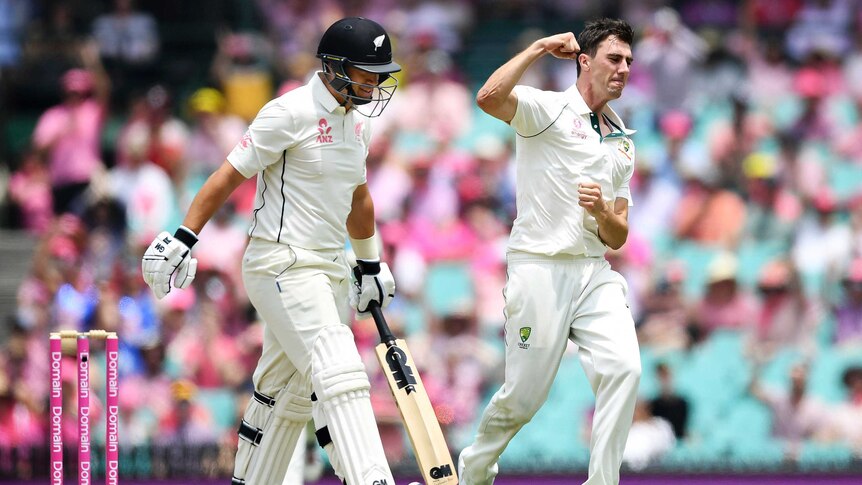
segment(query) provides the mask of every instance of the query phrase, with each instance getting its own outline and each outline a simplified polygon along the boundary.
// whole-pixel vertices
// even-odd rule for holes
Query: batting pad
[[[339,455],[333,444],[329,430],[328,423],[321,402],[317,400],[316,395],[312,395],[312,415],[316,432],[318,444],[324,449],[328,456],[330,462],[337,477],[344,483],[344,472]]]
[[[239,430],[240,439],[236,457],[233,484],[246,484],[250,485],[280,483],[283,479],[301,433],[311,416],[310,383],[296,375],[278,395],[275,400],[256,391],[248,406]]]
[[[331,325],[322,330],[312,349],[312,385],[326,419],[332,442],[342,469],[343,477],[347,484],[394,483],[383,449],[370,401],[369,382],[349,328],[343,325]]]

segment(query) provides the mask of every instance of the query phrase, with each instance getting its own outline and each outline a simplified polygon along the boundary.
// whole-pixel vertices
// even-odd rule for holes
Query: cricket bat
[[[372,301],[368,307],[376,324],[381,340],[375,349],[379,361],[387,377],[387,381],[400,412],[404,426],[411,442],[423,479],[427,485],[457,485],[458,481],[455,464],[453,462],[439,422],[411,355],[403,339],[396,339],[389,328],[378,302]]]

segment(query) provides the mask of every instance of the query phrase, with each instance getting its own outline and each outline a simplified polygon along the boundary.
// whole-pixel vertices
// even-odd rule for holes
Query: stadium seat
[[[456,310],[465,305],[472,305],[475,298],[472,279],[467,264],[463,262],[454,262],[450,263],[439,263],[429,266],[426,276],[424,298],[431,305],[430,309],[432,313],[439,317]]]
[[[210,412],[214,425],[223,430],[231,428],[236,425],[237,414],[236,409],[235,399],[230,389],[226,388],[216,388],[212,389],[199,389],[198,393],[195,399],[198,403],[206,407]]]

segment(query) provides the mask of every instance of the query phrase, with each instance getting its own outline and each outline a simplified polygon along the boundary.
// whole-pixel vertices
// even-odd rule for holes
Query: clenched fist
[[[556,58],[565,59],[577,59],[580,49],[574,34],[571,32],[565,32],[541,39],[537,42],[541,43],[542,48]]]

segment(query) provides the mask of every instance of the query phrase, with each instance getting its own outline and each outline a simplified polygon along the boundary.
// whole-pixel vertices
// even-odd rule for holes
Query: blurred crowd
[[[488,395],[501,381],[505,241],[515,214],[511,133],[504,125],[476,112],[474,90],[490,72],[467,61],[485,56],[503,61],[551,27],[578,32],[585,19],[599,14],[626,18],[637,30],[630,84],[614,107],[634,129],[637,152],[628,243],[607,257],[629,282],[629,297],[645,359],[643,391],[625,461],[632,469],[647,466],[679,447],[707,439],[697,417],[709,400],[692,385],[675,386],[673,377],[690,357],[730,334],[739,344],[737,378],[742,384],[731,402],[759,407],[781,460],[796,459],[808,443],[823,444],[862,458],[862,6],[855,0],[561,1],[491,0],[256,0],[243,3],[252,20],[217,19],[206,32],[212,57],[187,60],[204,68],[200,78],[179,79],[161,60],[181,57],[158,8],[135,1],[0,0],[0,88],[11,106],[41,106],[25,139],[2,151],[0,187],[3,226],[32,234],[34,256],[18,291],[16,312],[5,317],[8,337],[0,354],[0,447],[47,446],[48,332],[61,329],[117,331],[121,342],[122,445],[215,444],[223,449],[211,473],[229,474],[240,414],[251,392],[250,377],[261,346],[262,328],[244,293],[239,269],[254,201],[254,179],[243,185],[200,234],[198,275],[192,287],[157,302],[140,277],[140,255],[158,231],[174,229],[196,191],[240,138],[263,103],[304,83],[320,66],[314,56],[321,31],[339,17],[361,15],[380,21],[394,37],[395,59],[404,66],[393,101],[375,125],[367,172],[387,259],[398,283],[398,295],[387,313],[396,333],[406,336],[453,449],[465,445]],[[374,406],[391,461],[409,458],[409,447],[373,351],[378,336],[371,321],[355,321],[352,326],[372,380]],[[574,65],[546,57],[533,66],[523,82],[545,89],[564,90],[575,81]],[[66,370],[67,440],[74,442],[74,358]],[[812,392],[806,377],[827,359],[838,364],[820,373],[834,381],[824,392]],[[104,360],[93,357],[93,385],[99,385]],[[587,434],[556,441],[589,443]],[[3,110],[0,123],[12,121],[17,112]]]

